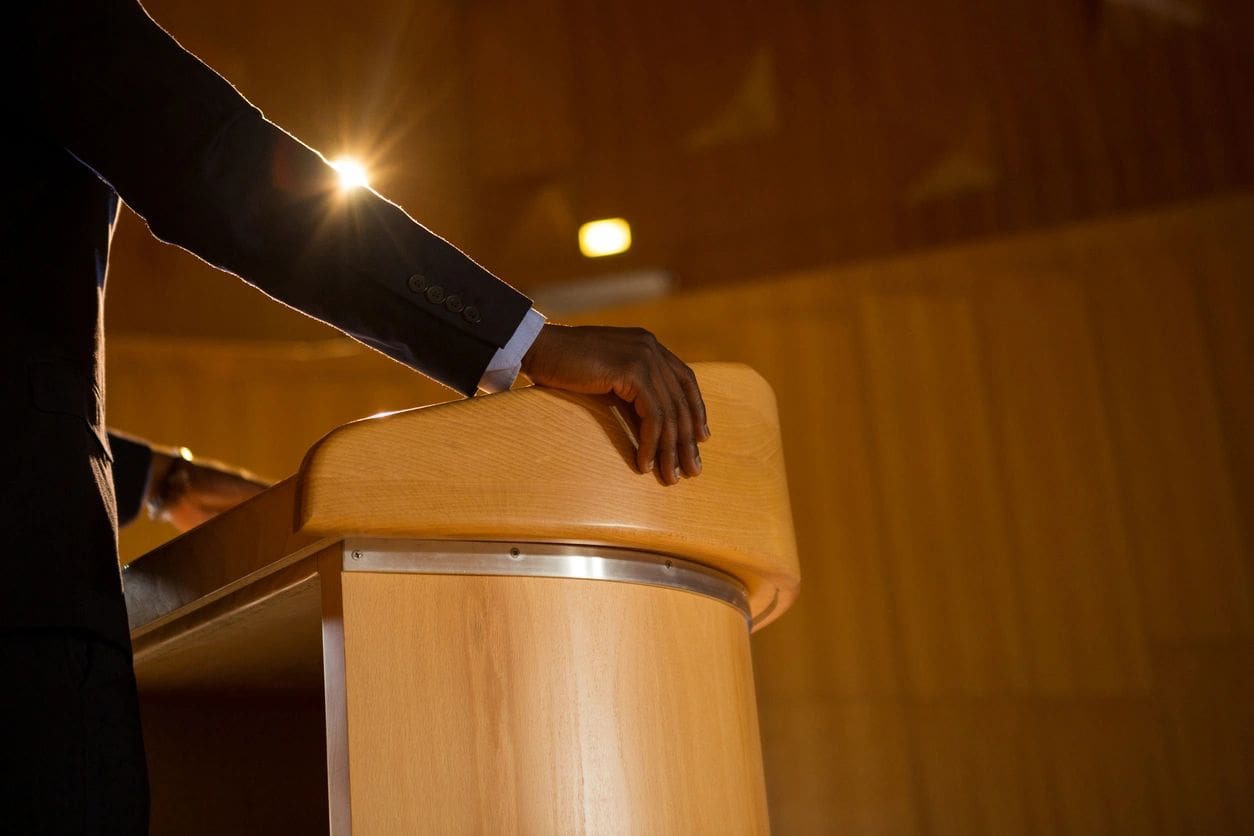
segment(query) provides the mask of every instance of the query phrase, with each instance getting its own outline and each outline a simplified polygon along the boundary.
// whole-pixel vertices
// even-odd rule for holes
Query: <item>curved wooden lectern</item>
[[[334,430],[310,451],[296,476],[128,565],[126,584],[153,786],[153,833],[708,833],[767,832],[768,825],[748,634],[784,612],[796,595],[799,577],[774,397],[765,381],[743,365],[697,364],[714,436],[702,446],[704,475],[670,488],[633,470],[633,440],[609,400],[533,388],[370,418]]]

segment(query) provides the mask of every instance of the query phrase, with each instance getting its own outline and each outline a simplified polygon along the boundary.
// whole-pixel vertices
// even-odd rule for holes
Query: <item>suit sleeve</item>
[[[105,180],[147,222],[154,235],[248,281],[272,297],[317,318],[466,395],[471,395],[489,361],[507,342],[530,307],[530,301],[368,188],[340,192],[335,173],[321,156],[268,121],[228,83],[184,49],[131,0],[50,0],[24,5],[30,32],[31,105],[37,125]]]
[[[109,431],[109,441],[113,456],[111,465],[117,503],[119,527],[134,521],[142,508],[153,457],[152,448],[139,439]]]

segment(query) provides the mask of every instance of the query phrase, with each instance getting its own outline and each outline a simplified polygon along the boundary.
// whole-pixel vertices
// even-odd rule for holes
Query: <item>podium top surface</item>
[[[768,383],[747,366],[725,363],[694,363],[707,409],[711,438],[701,445],[703,474],[670,487],[635,469],[635,443],[625,411],[610,397],[577,395],[534,387],[371,417],[336,428],[309,450],[298,473],[252,500],[138,559],[128,567],[127,594],[133,631],[193,602],[173,599],[161,590],[232,586],[293,554],[348,537],[580,544],[626,548],[682,558],[728,573],[745,585],[756,628],[781,614],[797,595],[799,572],[775,400]]]

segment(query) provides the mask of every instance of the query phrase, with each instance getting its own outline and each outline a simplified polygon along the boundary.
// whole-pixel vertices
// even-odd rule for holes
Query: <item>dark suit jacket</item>
[[[117,511],[109,465],[112,455],[104,423],[102,307],[107,253],[119,196],[148,222],[153,234],[247,280],[275,298],[336,326],[369,345],[469,396],[494,352],[507,342],[531,303],[387,201],[366,190],[340,194],[333,170],[315,153],[267,121],[225,81],[176,44],[136,3],[125,0],[45,0],[23,4],[6,22],[10,122],[24,127],[10,131],[10,250],[0,307],[0,398],[8,424],[0,470],[0,517],[6,545],[0,596],[0,627],[70,626],[87,628],[121,643],[128,641],[116,560]]]

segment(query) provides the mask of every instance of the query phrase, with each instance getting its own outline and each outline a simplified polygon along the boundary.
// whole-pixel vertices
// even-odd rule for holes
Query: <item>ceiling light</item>
[[[581,225],[578,236],[580,249],[583,255],[592,258],[618,254],[628,250],[632,242],[630,224],[623,218],[613,218],[594,221]]]

